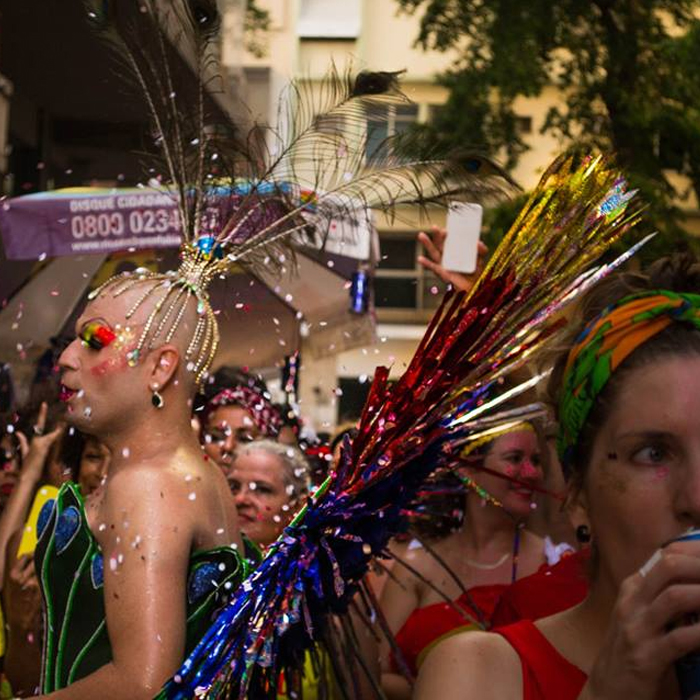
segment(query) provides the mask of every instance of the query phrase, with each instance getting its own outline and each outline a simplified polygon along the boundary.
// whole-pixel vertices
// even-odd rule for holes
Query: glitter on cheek
[[[113,356],[93,367],[90,371],[93,376],[101,377],[110,374],[123,370],[129,367],[126,353],[120,352],[115,356]]]
[[[123,327],[116,325],[116,337],[113,343],[114,348],[118,350],[130,350],[137,346],[136,336],[133,330],[129,326]]]
[[[627,490],[628,484],[626,479],[617,474],[613,474],[608,470],[604,470],[601,479],[601,486],[605,488],[609,488],[618,494],[624,494]]]
[[[666,478],[669,476],[670,470],[668,466],[659,466],[654,469],[654,480],[661,480]]]

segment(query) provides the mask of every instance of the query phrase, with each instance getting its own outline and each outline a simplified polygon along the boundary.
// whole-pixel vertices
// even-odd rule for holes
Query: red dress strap
[[[530,620],[523,620],[517,623],[497,629],[495,633],[502,635],[516,651],[521,661],[523,681],[523,700],[576,700],[587,680],[586,674],[563,657]]]

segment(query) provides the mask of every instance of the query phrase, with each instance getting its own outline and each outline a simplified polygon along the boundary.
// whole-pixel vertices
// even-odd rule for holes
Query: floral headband
[[[257,429],[263,436],[272,437],[277,435],[282,424],[281,416],[271,402],[260,393],[246,386],[239,386],[232,389],[224,389],[213,397],[208,403],[205,410],[205,418],[218,407],[236,405],[242,407],[250,414]]]

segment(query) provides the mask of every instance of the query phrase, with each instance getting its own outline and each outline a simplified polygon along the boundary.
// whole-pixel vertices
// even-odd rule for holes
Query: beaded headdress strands
[[[149,185],[176,200],[183,237],[180,268],[164,275],[144,270],[110,279],[91,296],[107,293],[118,296],[143,285],[144,291],[127,313],[129,319],[150,300],[156,300],[129,359],[134,364],[161,339],[168,343],[174,337],[193,299],[199,316],[186,350],[186,361],[200,383],[211,365],[220,339],[207,289],[214,278],[226,275],[234,266],[278,268],[294,262],[294,246],[324,239],[334,219],[356,221],[374,207],[391,212],[397,204],[428,205],[454,198],[472,201],[511,189],[501,170],[482,157],[460,156],[459,162],[448,161],[407,135],[390,136],[373,151],[376,135],[368,125],[388,120],[393,108],[410,102],[398,87],[397,73],[343,72],[332,68],[321,83],[294,81],[280,97],[277,127],[255,125],[246,133],[218,106],[215,93],[224,91],[218,63],[220,17],[215,0],[137,1],[139,12],[129,11],[130,3],[102,3],[86,0],[90,22],[107,40],[146,102],[152,123],[153,143]],[[196,78],[172,63],[172,46],[192,48]]]

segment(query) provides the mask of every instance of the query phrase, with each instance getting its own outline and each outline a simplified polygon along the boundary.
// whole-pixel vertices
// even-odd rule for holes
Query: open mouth
[[[69,401],[78,391],[71,389],[63,384],[61,384],[59,396],[59,400],[65,403]]]

